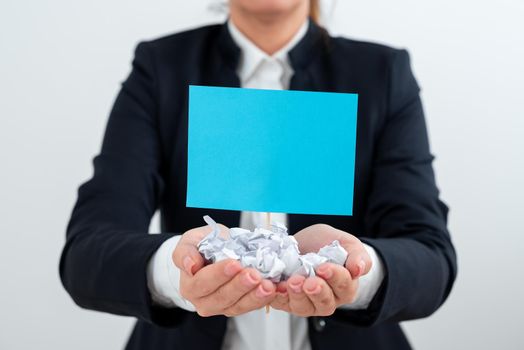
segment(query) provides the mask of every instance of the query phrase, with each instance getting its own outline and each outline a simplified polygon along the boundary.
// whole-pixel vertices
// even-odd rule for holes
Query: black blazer
[[[231,227],[239,224],[239,212],[189,208],[185,207],[187,159],[187,105],[189,84],[239,87],[239,80],[235,72],[240,53],[229,34],[226,25],[210,25],[137,45],[132,70],[116,99],[108,123],[100,154],[94,158],[94,176],[79,188],[77,200],[67,230],[67,239],[60,262],[60,273],[63,284],[75,302],[81,307],[138,318],[126,349],[219,349],[226,329],[226,316],[204,318],[178,308],[169,309],[153,306],[146,282],[146,266],[151,256],[164,241],[191,228],[203,225],[202,216],[208,213],[217,221]],[[359,93],[356,170],[353,216],[289,215],[289,228],[292,233],[314,223],[325,223],[353,234],[375,248],[385,264],[387,276],[367,311],[338,310],[331,317],[309,317],[309,335],[313,349],[408,349],[409,345],[397,322],[428,316],[442,304],[450,292],[456,273],[456,256],[446,227],[447,207],[439,200],[418,86],[412,74],[407,52],[375,44],[331,37],[312,22],[307,34],[289,54],[295,73],[291,81],[291,89]],[[151,217],[158,208],[161,212],[161,234],[147,234]]]

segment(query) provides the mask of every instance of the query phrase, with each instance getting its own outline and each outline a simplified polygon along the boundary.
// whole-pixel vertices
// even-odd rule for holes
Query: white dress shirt
[[[222,350],[311,350],[306,319],[282,311],[271,309],[269,315],[262,309],[229,318]],[[242,88],[273,89],[277,90],[288,89],[293,71],[287,54],[306,34],[309,22],[305,22],[287,45],[271,56],[267,55],[245,36],[230,20],[227,25],[232,37],[241,50],[241,58],[237,71]],[[179,290],[180,271],[172,262],[171,256],[181,236],[175,236],[163,243],[150,261],[147,273],[148,285],[154,302],[167,307],[178,307],[194,312],[195,308],[190,302],[181,297]],[[372,247],[364,245],[372,260],[372,268],[368,274],[361,277],[355,302],[339,307],[350,309],[366,309],[379,287],[384,277],[384,267],[378,256]],[[265,224],[265,213],[241,212],[240,228],[252,229]],[[272,221],[278,221],[287,224],[287,215],[280,213],[272,213]]]

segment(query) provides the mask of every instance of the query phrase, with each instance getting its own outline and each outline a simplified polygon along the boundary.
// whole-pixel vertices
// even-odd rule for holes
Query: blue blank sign
[[[191,207],[249,211],[311,214],[352,215],[353,198],[358,94],[250,89],[200,86],[189,86],[188,171],[187,206]]]

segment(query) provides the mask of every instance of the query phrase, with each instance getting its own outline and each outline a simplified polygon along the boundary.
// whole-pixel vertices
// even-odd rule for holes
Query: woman
[[[456,275],[456,256],[446,227],[447,207],[438,199],[418,86],[411,72],[407,52],[379,45],[332,37],[316,24],[319,2],[304,0],[229,0],[230,16],[226,24],[207,26],[137,45],[132,71],[123,85],[110,116],[101,152],[94,160],[94,177],[80,187],[77,202],[70,221],[60,267],[63,284],[78,305],[91,309],[138,318],[127,349],[310,349],[410,349],[397,322],[430,315],[446,300]],[[292,276],[288,281],[276,285],[229,259],[206,267],[195,246],[208,231],[202,224],[202,216],[207,214],[226,226],[252,227],[257,220],[257,213],[185,208],[187,160],[187,93],[189,84],[254,88],[347,92],[359,93],[354,216],[281,215],[299,242],[301,252],[314,251],[337,238],[350,254],[346,266],[320,265],[316,277]],[[147,235],[150,218],[158,207],[161,211],[162,234]],[[274,309],[267,315],[260,309],[267,304]]]

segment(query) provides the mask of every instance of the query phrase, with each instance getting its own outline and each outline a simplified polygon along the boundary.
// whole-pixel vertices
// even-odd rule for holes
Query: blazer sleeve
[[[165,240],[169,239],[174,234],[147,234],[151,218],[157,208],[164,184],[161,174],[162,161],[157,121],[157,89],[153,63],[146,43],[140,43],[136,49],[131,72],[123,84],[110,114],[100,154],[94,158],[94,176],[79,188],[77,201],[67,228],[66,241],[60,261],[60,274],[63,285],[76,303],[81,307],[121,315],[131,316],[163,326],[173,326],[181,322],[187,311],[177,308],[168,309],[154,306],[147,285],[147,265],[150,258]]]
[[[362,241],[374,247],[384,263],[386,275],[381,287],[367,309],[354,311],[336,310],[335,319],[363,326],[369,326],[383,322],[397,322],[429,316],[444,302],[451,290],[456,274],[456,255],[447,228],[447,206],[440,201],[432,167],[433,157],[430,153],[424,115],[419,93],[419,88],[411,71],[408,53],[403,50],[395,50],[390,65],[388,103],[386,119],[377,141],[372,173],[372,183],[366,214],[366,229],[371,238],[363,238]]]

